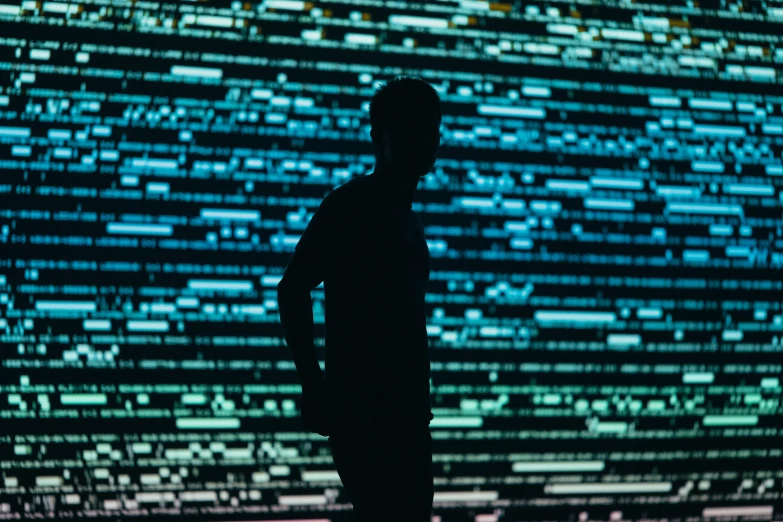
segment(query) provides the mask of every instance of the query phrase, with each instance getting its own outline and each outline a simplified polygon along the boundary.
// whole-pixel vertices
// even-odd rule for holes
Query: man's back
[[[432,418],[429,391],[430,370],[426,327],[425,294],[429,276],[429,254],[421,224],[413,211],[384,197],[384,183],[376,173],[354,179],[337,188],[327,197],[333,231],[332,268],[324,279],[326,306],[326,383],[328,398],[337,417],[346,420],[380,419],[388,417],[405,417]]]

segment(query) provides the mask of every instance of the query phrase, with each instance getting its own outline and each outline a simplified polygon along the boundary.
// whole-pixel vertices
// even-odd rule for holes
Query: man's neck
[[[407,208],[411,207],[415,192],[418,186],[419,178],[412,178],[401,173],[392,172],[377,164],[371,176],[374,176],[385,185],[385,195],[396,203],[403,205]]]

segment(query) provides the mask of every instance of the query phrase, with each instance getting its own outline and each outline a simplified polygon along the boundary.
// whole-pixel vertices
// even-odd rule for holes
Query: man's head
[[[371,136],[376,152],[376,160],[381,167],[397,174],[424,177],[434,166],[440,141],[440,131],[441,117],[440,100],[436,91],[430,84],[418,78],[400,76],[382,85],[375,93],[370,104]]]

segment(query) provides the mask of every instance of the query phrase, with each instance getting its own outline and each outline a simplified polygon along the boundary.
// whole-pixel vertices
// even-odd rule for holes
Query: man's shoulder
[[[348,181],[338,186],[331,191],[330,195],[335,195],[338,197],[349,197],[357,192],[365,190],[369,188],[371,181],[370,176],[366,175],[362,175],[360,176],[355,176]]]
[[[324,199],[327,203],[343,209],[357,207],[363,202],[367,200],[366,196],[371,184],[369,176],[364,175],[355,177],[333,189]]]

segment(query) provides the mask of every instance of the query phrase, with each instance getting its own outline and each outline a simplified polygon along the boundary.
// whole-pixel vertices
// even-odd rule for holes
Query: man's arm
[[[303,393],[318,392],[323,389],[325,378],[318,361],[314,345],[313,332],[314,323],[310,290],[304,287],[285,284],[281,282],[277,287],[279,312],[285,340],[293,355],[294,360],[300,379]]]
[[[279,313],[285,340],[292,353],[304,393],[319,393],[323,390],[325,378],[318,362],[313,339],[314,322],[310,292],[324,280],[330,264],[328,253],[334,249],[332,242],[334,221],[331,205],[326,198],[314,215],[296,246],[294,254],[277,288]]]

